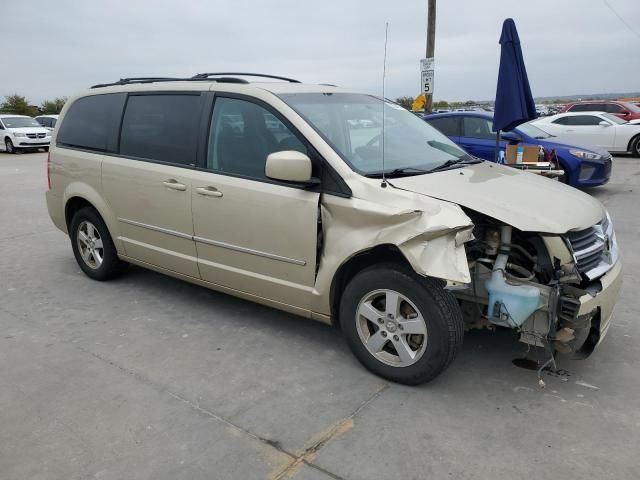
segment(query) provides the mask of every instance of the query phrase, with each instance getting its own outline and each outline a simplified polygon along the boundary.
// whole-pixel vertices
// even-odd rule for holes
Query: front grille
[[[606,217],[602,222],[584,230],[568,232],[567,237],[570,246],[579,272],[591,280],[605,273],[614,264],[617,259],[617,246],[613,227]]]
[[[39,138],[45,138],[46,134],[44,133],[38,133],[37,136]]]
[[[28,133],[26,134],[27,138],[34,139],[41,138],[45,138],[46,134],[44,133]]]

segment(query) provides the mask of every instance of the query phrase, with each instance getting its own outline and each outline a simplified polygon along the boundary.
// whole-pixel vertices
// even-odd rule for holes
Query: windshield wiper
[[[466,156],[459,159],[448,160],[442,164],[427,171],[424,173],[430,173],[449,169],[455,165],[472,164],[480,163],[484,161],[484,160],[476,158],[470,156]]]
[[[442,164],[432,169],[423,169],[415,167],[406,167],[396,168],[388,172],[384,172],[386,177],[390,178],[404,175],[405,176],[426,174],[448,168],[455,165],[482,163],[484,160],[470,156],[466,156],[462,158],[449,160]],[[364,176],[370,178],[382,178],[382,172],[366,173]]]

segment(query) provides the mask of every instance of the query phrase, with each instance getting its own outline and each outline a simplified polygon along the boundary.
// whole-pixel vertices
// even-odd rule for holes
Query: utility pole
[[[428,0],[427,13],[427,29],[426,52],[426,59],[434,58],[435,42],[436,9],[436,0]],[[430,92],[425,92],[425,113],[431,113],[433,106],[433,90],[432,87]]]

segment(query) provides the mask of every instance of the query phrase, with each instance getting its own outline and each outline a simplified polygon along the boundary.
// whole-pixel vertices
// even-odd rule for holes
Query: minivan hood
[[[522,231],[532,231],[546,233],[561,234],[571,230],[579,230],[587,228],[601,221],[605,215],[601,203],[589,195],[559,182],[490,162],[483,162],[464,167],[435,173],[389,179],[388,181],[393,187],[451,202],[481,213],[512,226]]]

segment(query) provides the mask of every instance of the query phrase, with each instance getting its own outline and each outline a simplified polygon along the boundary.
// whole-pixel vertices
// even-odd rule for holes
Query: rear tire
[[[69,231],[73,252],[77,262],[85,274],[94,280],[107,281],[120,275],[127,269],[127,263],[118,258],[117,252],[105,223],[95,209],[91,207],[85,207],[75,213],[70,224]]]
[[[379,376],[398,383],[413,385],[430,381],[441,373],[451,364],[461,347],[463,339],[463,317],[457,301],[448,291],[444,290],[442,282],[420,276],[408,269],[395,264],[383,264],[363,270],[355,276],[346,287],[340,302],[340,322],[343,333],[353,353],[366,368]]]

